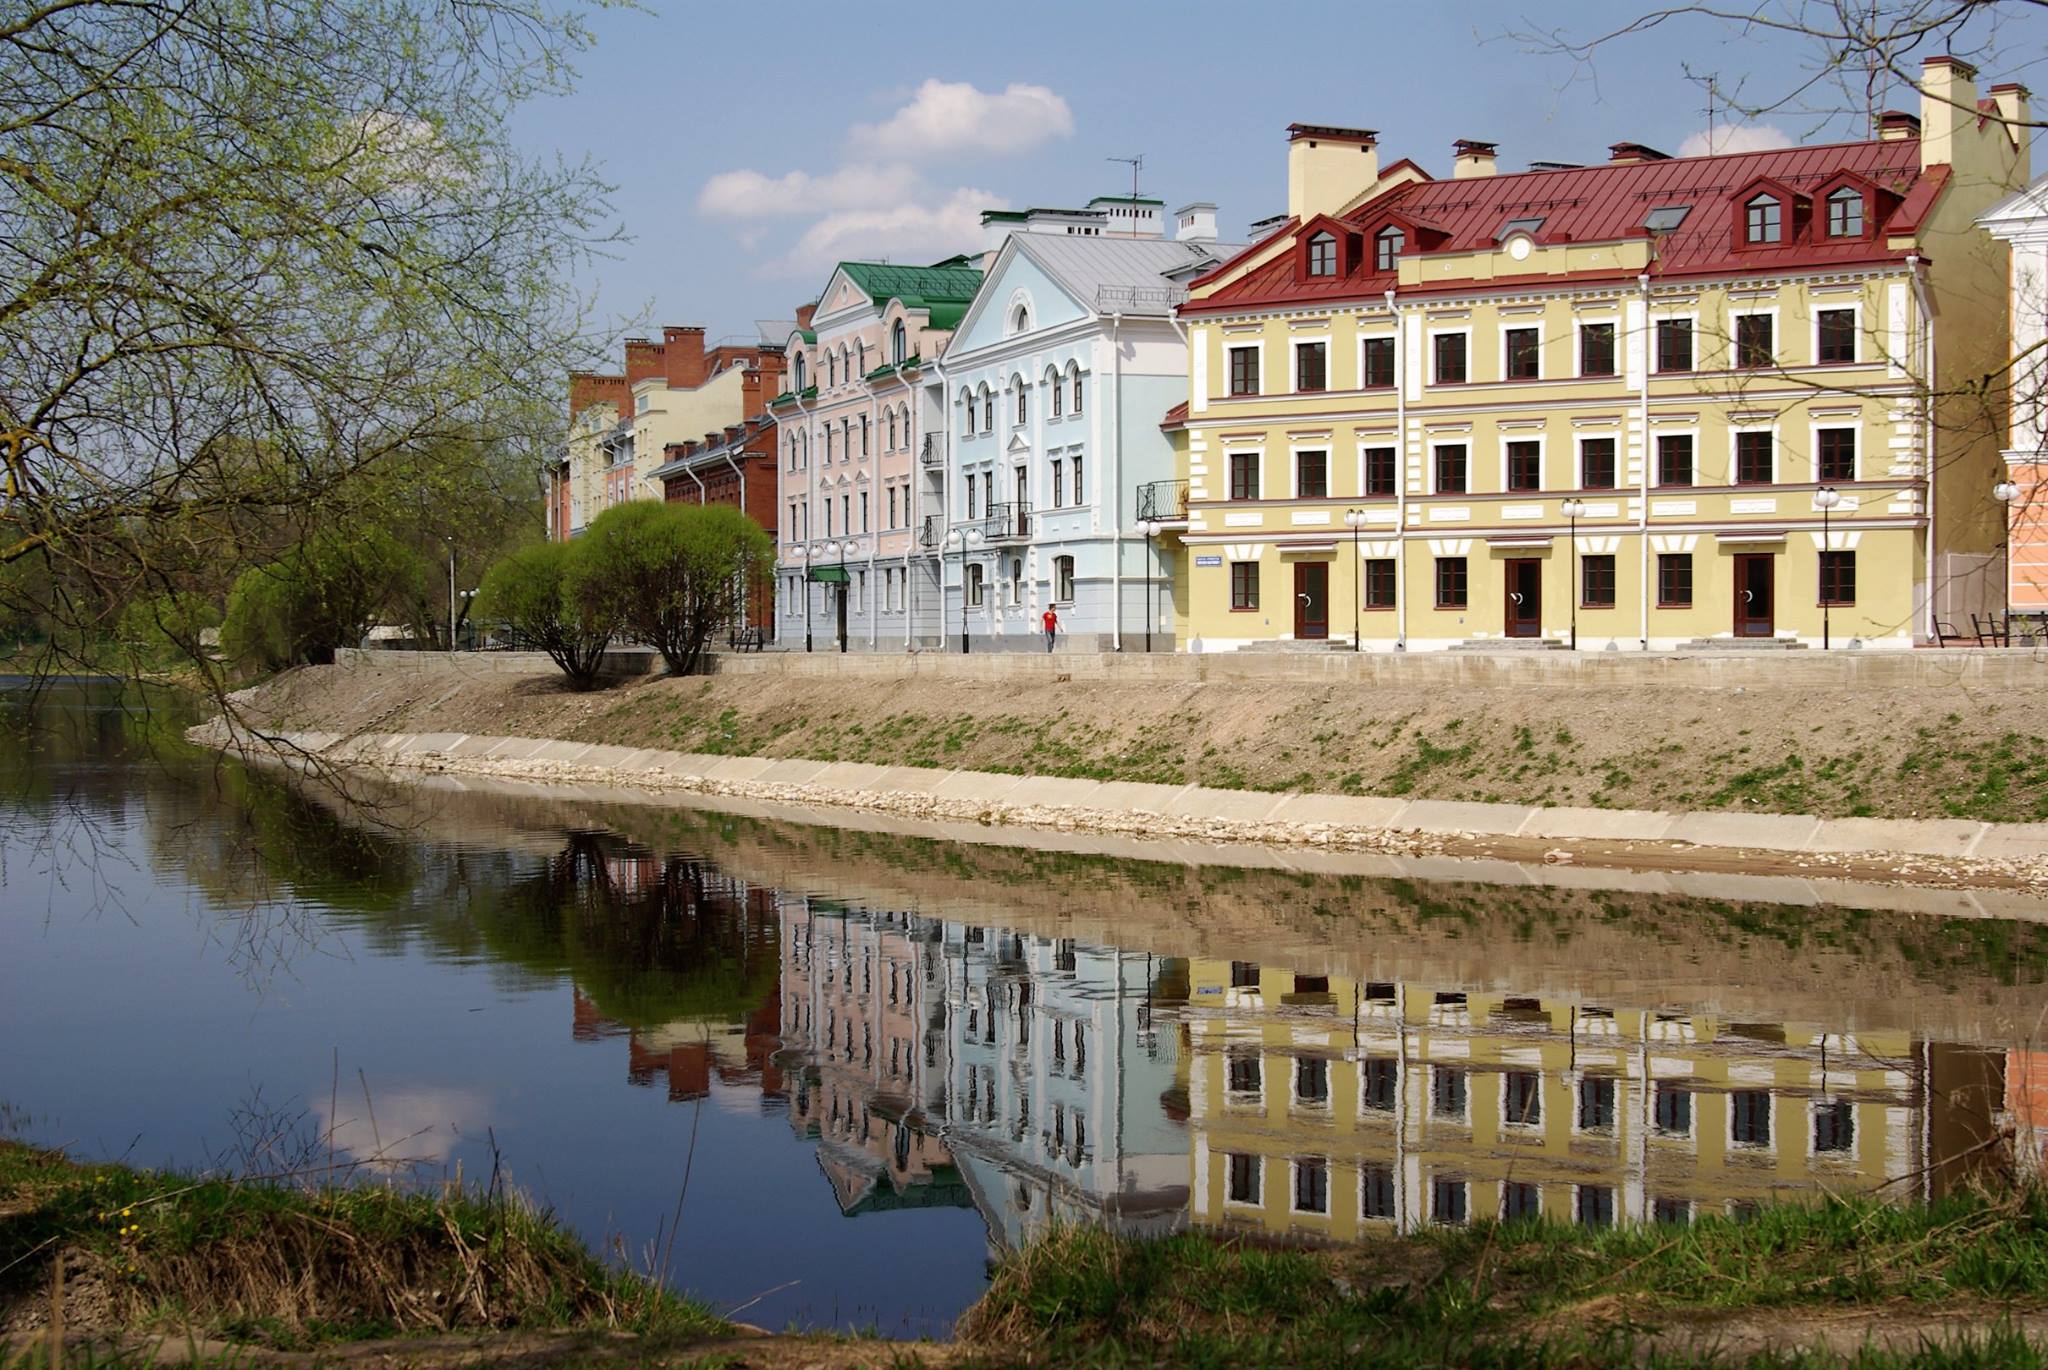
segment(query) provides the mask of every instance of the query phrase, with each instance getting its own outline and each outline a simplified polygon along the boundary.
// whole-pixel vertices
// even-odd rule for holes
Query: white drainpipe
[[[1912,281],[1924,339],[1923,414],[1927,501],[1926,560],[1923,631],[1930,639],[1936,635],[1935,620],[1936,572],[1935,520],[1936,508],[1935,415],[1936,352],[1932,305],[1927,289],[1923,260],[1915,252],[1906,258]]]
[[[1389,288],[1384,295],[1393,325],[1396,346],[1394,382],[1397,414],[1396,443],[1397,507],[1396,548],[1398,558],[1396,583],[1397,651],[1406,651],[1407,599],[1405,588],[1407,573],[1406,543],[1407,518],[1407,473],[1405,403],[1406,366],[1404,332],[1394,289]],[[1354,568],[1356,575],[1362,575],[1362,568]]]
[[[1648,570],[1649,564],[1648,533],[1651,463],[1654,457],[1649,408],[1649,379],[1654,359],[1655,332],[1651,312],[1650,274],[1646,271],[1637,277],[1644,304],[1642,348],[1642,366],[1639,402],[1642,442],[1639,485],[1640,507],[1638,520],[1639,562],[1639,644],[1642,650],[1648,651],[1649,597]],[[1567,587],[1569,595],[1577,595],[1580,587],[1573,585]]]
[[[1122,651],[1121,584],[1121,556],[1122,552],[1120,471],[1121,465],[1121,362],[1119,332],[1121,313],[1111,314],[1113,421],[1110,446],[1111,462],[1108,499],[1111,509],[1113,633],[1113,651]]]

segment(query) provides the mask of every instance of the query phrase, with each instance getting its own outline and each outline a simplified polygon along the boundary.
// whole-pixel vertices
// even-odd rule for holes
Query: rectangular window
[[[1463,1068],[1436,1066],[1431,1071],[1431,1112],[1434,1117],[1464,1119],[1467,1111],[1467,1073]]]
[[[1431,1188],[1431,1219],[1439,1224],[1456,1225],[1466,1223],[1468,1214],[1468,1187],[1466,1181],[1459,1179],[1433,1178]]]
[[[1399,1061],[1389,1058],[1369,1058],[1361,1062],[1361,1088],[1360,1105],[1362,1109],[1377,1112],[1393,1112],[1396,1106],[1399,1076]]]
[[[1375,447],[1366,449],[1364,454],[1365,468],[1365,495],[1370,496],[1396,496],[1398,473],[1395,447]]]
[[[1770,367],[1774,362],[1774,319],[1769,314],[1745,314],[1736,318],[1735,364],[1739,369]]]
[[[1656,349],[1656,371],[1661,372],[1687,372],[1693,370],[1693,321],[1689,318],[1659,319],[1655,326]]]
[[[1503,1121],[1510,1125],[1534,1127],[1540,1125],[1542,1116],[1541,1074],[1531,1071],[1508,1071],[1503,1078]]]
[[[1692,557],[1690,553],[1658,554],[1658,608],[1690,608],[1693,603],[1693,574]]]
[[[1832,606],[1854,605],[1856,596],[1855,551],[1830,551],[1819,552],[1820,588],[1820,602]]]
[[[1228,1200],[1233,1203],[1253,1205],[1263,1203],[1262,1188],[1261,1158],[1254,1154],[1230,1153],[1228,1157]]]
[[[1848,1152],[1854,1150],[1855,1122],[1853,1106],[1849,1100],[1825,1100],[1816,1102],[1814,1109],[1814,1152],[1819,1153],[1835,1153]]]
[[[1736,433],[1736,484],[1770,484],[1774,478],[1774,438],[1771,432],[1751,431]]]
[[[1508,443],[1506,462],[1507,488],[1511,493],[1541,490],[1541,445],[1533,441],[1514,441]]]
[[[1589,1076],[1580,1080],[1577,1124],[1580,1130],[1591,1131],[1611,1130],[1615,1126],[1617,1107],[1617,1084],[1612,1077]]]
[[[1583,440],[1580,445],[1580,485],[1586,489],[1614,489],[1616,480],[1615,440],[1611,438],[1593,438]]]
[[[1371,337],[1363,340],[1361,387],[1366,388],[1386,388],[1394,385],[1395,353],[1395,339],[1391,337]]]
[[[1321,1058],[1304,1057],[1297,1059],[1295,1069],[1295,1099],[1302,1104],[1319,1107],[1328,1105],[1330,1094],[1328,1060]]]
[[[1831,428],[1818,430],[1816,434],[1816,478],[1821,481],[1853,481],[1856,477],[1856,446],[1857,430],[1853,428]]]
[[[1657,1131],[1664,1134],[1689,1136],[1692,1131],[1692,1092],[1682,1087],[1668,1084],[1658,1084],[1654,1100],[1654,1125]]]
[[[1599,1185],[1579,1185],[1576,1194],[1576,1220],[1582,1227],[1605,1228],[1614,1226],[1616,1196],[1613,1186]]]
[[[1780,242],[1781,233],[1781,205],[1777,199],[1769,196],[1760,196],[1749,201],[1746,207],[1747,240],[1752,243],[1767,244]]]
[[[973,474],[969,474],[965,480],[965,519],[972,522],[977,516],[978,483]]]
[[[1230,1054],[1227,1059],[1227,1088],[1230,1093],[1242,1095],[1257,1095],[1262,1093],[1263,1083],[1262,1062],[1256,1051],[1237,1051]]]
[[[1259,963],[1232,961],[1231,966],[1231,988],[1236,989],[1248,988],[1255,989],[1259,988],[1261,980]],[[1242,565],[1250,565],[1250,563],[1238,563]]]
[[[1070,604],[1075,596],[1074,558],[1070,555],[1055,557],[1055,577],[1054,596],[1057,601]]]
[[[1693,484],[1693,439],[1691,435],[1679,434],[1668,434],[1657,437],[1658,473],[1658,484],[1665,486],[1689,486]]]
[[[1535,1219],[1541,1217],[1541,1189],[1539,1185],[1526,1182],[1508,1182],[1502,1186],[1502,1220],[1506,1222]]]
[[[1611,376],[1616,374],[1615,324],[1611,322],[1582,324],[1579,330],[1579,349],[1580,373],[1585,376]]]
[[[1389,1166],[1366,1166],[1361,1169],[1361,1218],[1373,1220],[1392,1220],[1396,1218],[1394,1173]]]
[[[1076,507],[1085,502],[1083,474],[1083,457],[1077,453],[1071,458],[1072,474],[1072,502]]]
[[[869,525],[870,519],[870,492],[863,491],[860,495],[860,516],[861,529],[863,533],[870,531]]]
[[[1820,364],[1854,363],[1857,359],[1856,311],[1850,309],[1820,310],[1816,317],[1817,351],[1816,362]]]
[[[1688,1225],[1691,1220],[1691,1201],[1683,1199],[1656,1197],[1651,1202],[1651,1222],[1661,1225]]]
[[[1588,608],[1612,608],[1616,601],[1616,557],[1611,554],[1591,554],[1581,557],[1581,606]]]
[[[1296,390],[1303,392],[1318,392],[1327,389],[1327,344],[1322,342],[1298,344],[1295,350],[1296,360]]]
[[[1230,498],[1239,502],[1260,499],[1260,468],[1261,454],[1254,452],[1234,452],[1229,455],[1230,483]]]
[[[1446,333],[1433,336],[1434,378],[1436,384],[1463,383],[1467,378],[1467,336],[1462,333]]]
[[[1771,1142],[1771,1096],[1767,1091],[1739,1090],[1729,1094],[1730,1110],[1731,1141],[1738,1145],[1755,1146],[1769,1146]]]
[[[1396,605],[1396,564],[1394,559],[1366,559],[1364,566],[1364,607],[1368,609],[1393,609]]]
[[[1296,1212],[1323,1214],[1328,1212],[1329,1167],[1326,1159],[1296,1161],[1294,1165],[1294,1184],[1293,1207]]]
[[[1231,567],[1231,606],[1233,611],[1256,611],[1259,606],[1259,565],[1255,562],[1232,562]]]
[[[1296,498],[1307,499],[1318,499],[1327,498],[1329,492],[1327,451],[1303,451],[1296,454]]]
[[[1435,487],[1436,493],[1465,493],[1467,489],[1467,448],[1462,444],[1447,444],[1434,448]]]
[[[1462,557],[1437,558],[1435,565],[1435,603],[1439,609],[1461,609],[1467,607],[1467,560]]]
[[[1256,395],[1260,392],[1259,381],[1259,349],[1252,347],[1233,347],[1228,349],[1229,359],[1229,393],[1234,396]]]
[[[1513,328],[1505,331],[1505,374],[1507,379],[1535,379],[1540,377],[1540,353],[1539,330],[1535,328]]]

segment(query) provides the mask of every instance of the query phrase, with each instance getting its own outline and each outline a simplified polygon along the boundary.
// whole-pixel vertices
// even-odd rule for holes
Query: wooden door
[[[1733,624],[1735,636],[1769,637],[1775,634],[1774,609],[1775,556],[1770,554],[1743,554],[1735,557]]]
[[[1537,637],[1541,631],[1541,590],[1542,562],[1534,558],[1513,558],[1505,561],[1505,632],[1508,637]]]
[[[1294,637],[1299,640],[1327,639],[1329,630],[1328,591],[1329,562],[1298,562],[1294,568],[1295,613],[1294,620]]]

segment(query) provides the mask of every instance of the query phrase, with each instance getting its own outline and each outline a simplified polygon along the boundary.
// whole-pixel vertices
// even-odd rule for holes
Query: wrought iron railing
[[[922,520],[918,537],[918,543],[921,548],[928,550],[937,550],[942,545],[944,534],[939,515],[925,515]]]
[[[1019,502],[991,504],[982,523],[982,537],[985,542],[1015,541],[1030,538],[1031,505],[1027,502]]]
[[[1169,521],[1186,519],[1188,513],[1189,485],[1188,480],[1161,480],[1140,484],[1137,493],[1137,516],[1138,520]]]
[[[943,435],[935,433],[926,433],[924,437],[921,452],[921,464],[929,469],[943,466],[945,461],[945,452]]]

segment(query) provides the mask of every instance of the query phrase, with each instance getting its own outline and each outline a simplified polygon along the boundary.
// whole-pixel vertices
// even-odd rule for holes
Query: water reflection
[[[1422,1224],[1535,1214],[1590,1224],[1675,1221],[1828,1190],[1935,1196],[2006,1156],[2001,1130],[2034,1156],[2048,1078],[2034,1053],[2048,953],[2041,917],[1939,919],[1886,908],[1732,899],[1708,883],[1610,882],[1566,870],[1548,884],[1259,867],[1252,851],[1213,865],[926,840],[884,831],[793,825],[730,812],[476,791],[396,789],[365,806],[178,749],[171,721],[99,701],[0,735],[0,1038],[36,1045],[0,1059],[0,1098],[55,1121],[47,1141],[140,1136],[137,1160],[184,1160],[253,1087],[290,1090],[324,1123],[332,1074],[374,1082],[377,1118],[366,1141],[344,1098],[342,1148],[374,1154],[395,1134],[434,1166],[507,1164],[592,1240],[646,1241],[691,1172],[680,1282],[732,1304],[795,1281],[748,1312],[761,1321],[938,1333],[979,1291],[985,1259],[1064,1219],[1153,1233],[1188,1225],[1345,1242]],[[127,919],[73,918],[84,883],[18,860],[64,824],[90,834],[73,860],[135,875],[107,886]],[[176,929],[206,933],[197,957]]]

